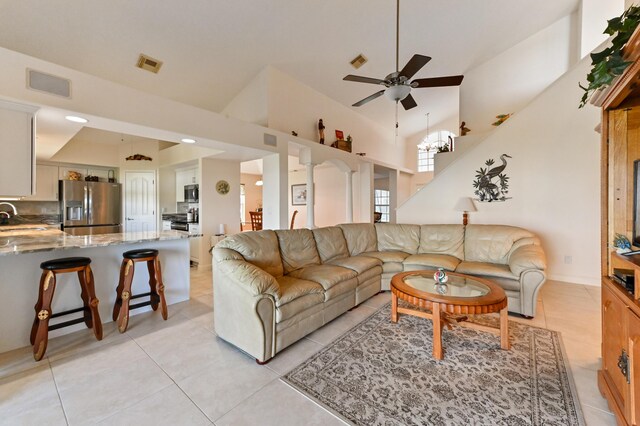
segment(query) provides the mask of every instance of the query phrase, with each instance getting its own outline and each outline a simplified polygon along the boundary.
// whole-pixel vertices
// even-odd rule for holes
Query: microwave
[[[196,183],[195,185],[185,185],[184,190],[184,201],[186,202],[195,203],[199,201],[199,187]]]

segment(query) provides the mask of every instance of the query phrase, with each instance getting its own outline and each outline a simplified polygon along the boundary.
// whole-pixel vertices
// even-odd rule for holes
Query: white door
[[[155,213],[156,207],[155,174],[154,170],[147,172],[125,172],[125,232],[155,231],[157,222]]]

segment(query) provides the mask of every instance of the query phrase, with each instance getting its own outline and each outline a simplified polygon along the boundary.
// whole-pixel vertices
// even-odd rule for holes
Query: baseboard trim
[[[551,274],[547,276],[547,279],[551,280],[564,282],[569,283],[587,285],[591,286],[600,287],[601,286],[600,277],[585,277],[562,275]]]

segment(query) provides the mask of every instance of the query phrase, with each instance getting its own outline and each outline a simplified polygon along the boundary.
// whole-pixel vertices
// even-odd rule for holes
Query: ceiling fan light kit
[[[374,78],[352,75],[345,76],[342,80],[371,84],[382,85],[387,88],[377,92],[351,105],[357,107],[361,106],[385,94],[391,100],[396,102],[401,102],[405,110],[411,109],[418,106],[411,94],[411,89],[416,88],[443,87],[460,85],[463,79],[462,75],[443,77],[417,79],[410,81],[412,77],[426,65],[431,59],[431,57],[419,54],[415,54],[404,67],[401,71],[399,68],[399,0],[397,0],[396,15],[396,71],[388,75],[383,79]]]

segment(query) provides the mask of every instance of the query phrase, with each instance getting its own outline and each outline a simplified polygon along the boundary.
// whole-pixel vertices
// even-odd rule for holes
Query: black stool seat
[[[68,258],[63,258],[55,259],[47,261],[41,263],[40,268],[46,270],[59,270],[80,267],[86,266],[91,263],[91,259],[84,257],[70,257]]]
[[[137,259],[144,258],[152,256],[157,256],[158,254],[158,250],[152,249],[140,249],[136,250],[131,250],[123,253],[123,257],[126,259]]]

